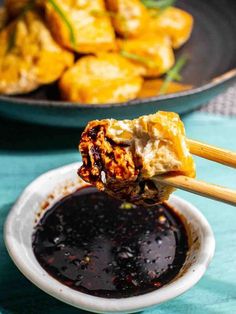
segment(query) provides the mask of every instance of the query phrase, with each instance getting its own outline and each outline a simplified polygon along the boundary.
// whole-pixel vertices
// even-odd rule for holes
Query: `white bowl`
[[[185,292],[198,282],[205,272],[213,256],[215,247],[215,242],[213,233],[207,221],[204,217],[194,206],[178,197],[172,195],[168,203],[174,207],[181,217],[186,227],[189,239],[190,249],[186,261],[179,274],[173,281],[157,290],[140,296],[118,299],[111,299],[92,296],[74,290],[64,285],[49,275],[39,264],[34,255],[32,248],[31,239],[34,228],[36,222],[51,205],[63,196],[74,191],[79,187],[85,184],[77,177],[77,170],[80,164],[76,163],[50,171],[44,174],[31,183],[24,191],[10,212],[5,223],[4,237],[8,252],[18,268],[27,278],[44,291],[62,301],[79,308],[99,313],[122,313],[139,311],[171,299]]]

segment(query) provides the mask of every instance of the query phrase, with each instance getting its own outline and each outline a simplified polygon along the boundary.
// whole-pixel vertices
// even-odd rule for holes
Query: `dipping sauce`
[[[139,207],[111,198],[104,193],[98,191],[93,187],[85,187],[59,201],[47,211],[35,228],[32,241],[34,253],[41,266],[53,277],[70,288],[95,296],[111,298],[119,298],[140,295],[157,289],[169,282],[178,274],[185,261],[188,248],[188,241],[184,225],[174,211],[166,203],[149,208]]]

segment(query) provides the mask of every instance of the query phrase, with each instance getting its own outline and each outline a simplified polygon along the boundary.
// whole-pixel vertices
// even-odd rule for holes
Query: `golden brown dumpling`
[[[74,56],[69,52],[60,47],[54,40],[41,18],[36,12],[29,11],[20,19],[12,23],[0,32],[0,94],[11,94],[26,93],[32,91],[41,85],[50,83],[58,79],[67,67],[71,66],[73,64]]]
[[[187,12],[175,7],[169,7],[163,11],[163,12],[156,16],[152,17],[153,31],[155,27],[157,32],[162,31],[170,37],[172,44],[173,48],[178,48],[182,46],[189,38],[191,34],[193,26],[193,17]]]
[[[45,3],[46,9],[46,17],[49,27],[58,43],[65,47],[72,49],[80,53],[92,53],[100,51],[107,51],[115,49],[115,34],[110,19],[105,10],[105,5],[103,0],[64,0],[58,1],[58,5],[65,15],[72,28],[75,41],[75,43],[73,43],[68,27],[65,22],[50,3],[46,1]]]
[[[169,38],[165,36],[161,32],[159,35],[154,33],[154,34],[149,33],[145,36],[133,39],[118,40],[118,45],[121,52],[125,56],[129,57],[129,53],[131,53],[131,56],[130,60],[137,66],[139,70],[141,75],[147,77],[155,77],[160,76],[165,73],[174,65],[175,59],[174,54]],[[136,59],[136,60],[132,59],[132,53]]]
[[[170,187],[157,182],[155,178],[164,174],[173,175],[179,174],[191,177],[195,177],[195,167],[193,159],[189,152],[188,146],[186,140],[184,126],[179,117],[176,113],[168,112],[157,112],[156,114],[148,115],[132,120],[125,120],[119,121],[112,119],[90,121],[82,135],[79,147],[82,156],[83,164],[78,172],[81,178],[87,182],[106,192],[112,196],[124,200],[139,204],[154,204],[166,200],[174,189]]]
[[[132,65],[129,61],[118,54],[114,53],[102,53],[97,56],[85,56],[78,60],[76,64],[64,73],[59,83],[61,94],[63,99],[75,102],[99,104],[106,103],[111,103],[127,101],[136,97],[142,86],[142,79],[137,73],[136,67]]]
[[[147,21],[149,18],[148,12],[145,6],[141,2],[140,0],[106,0],[107,6],[109,11],[113,12],[112,17],[112,21],[115,29],[118,34],[126,38],[129,37],[137,37],[145,28]]]

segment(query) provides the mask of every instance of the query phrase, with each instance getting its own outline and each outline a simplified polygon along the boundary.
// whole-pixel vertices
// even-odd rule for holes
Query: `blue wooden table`
[[[50,169],[80,160],[80,156],[77,150],[77,145],[80,135],[80,131],[33,126],[0,119],[0,226],[1,230],[0,237],[0,313],[48,313],[66,314],[83,312],[67,305],[49,296],[33,285],[20,273],[11,260],[6,251],[2,236],[4,223],[7,214],[24,187],[39,175]],[[200,208],[211,224],[216,238],[216,253],[208,271],[201,281],[193,288],[183,295],[144,313],[157,314],[218,314],[223,313],[232,314],[236,313],[236,208],[183,192],[177,192],[178,195],[182,196]],[[236,119],[210,115],[202,113],[195,113],[184,117],[188,137],[200,140],[236,151]],[[201,179],[231,187],[236,189],[236,171],[196,157],[198,175]]]

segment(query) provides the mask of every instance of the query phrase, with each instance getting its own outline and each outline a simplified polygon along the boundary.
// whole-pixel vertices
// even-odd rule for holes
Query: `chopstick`
[[[196,141],[191,139],[187,139],[187,142],[189,146],[190,150],[191,153],[200,157],[231,167],[236,168],[236,153],[234,152],[217,147],[207,144]]]
[[[180,175],[172,176],[168,175],[164,175],[155,178],[154,180],[160,183],[168,185],[184,190],[219,201],[235,206],[236,206],[236,191],[227,188],[201,181],[195,179]],[[213,146],[190,139],[186,139],[189,146],[191,153],[200,157],[222,164],[231,167],[236,168],[236,153],[217,147]]]
[[[156,177],[152,180],[158,181],[157,182],[171,186],[199,195],[210,198],[214,200],[220,201],[231,205],[236,206],[236,191],[227,188],[212,184],[208,183],[184,176],[179,175],[179,176],[167,176],[162,176]]]

